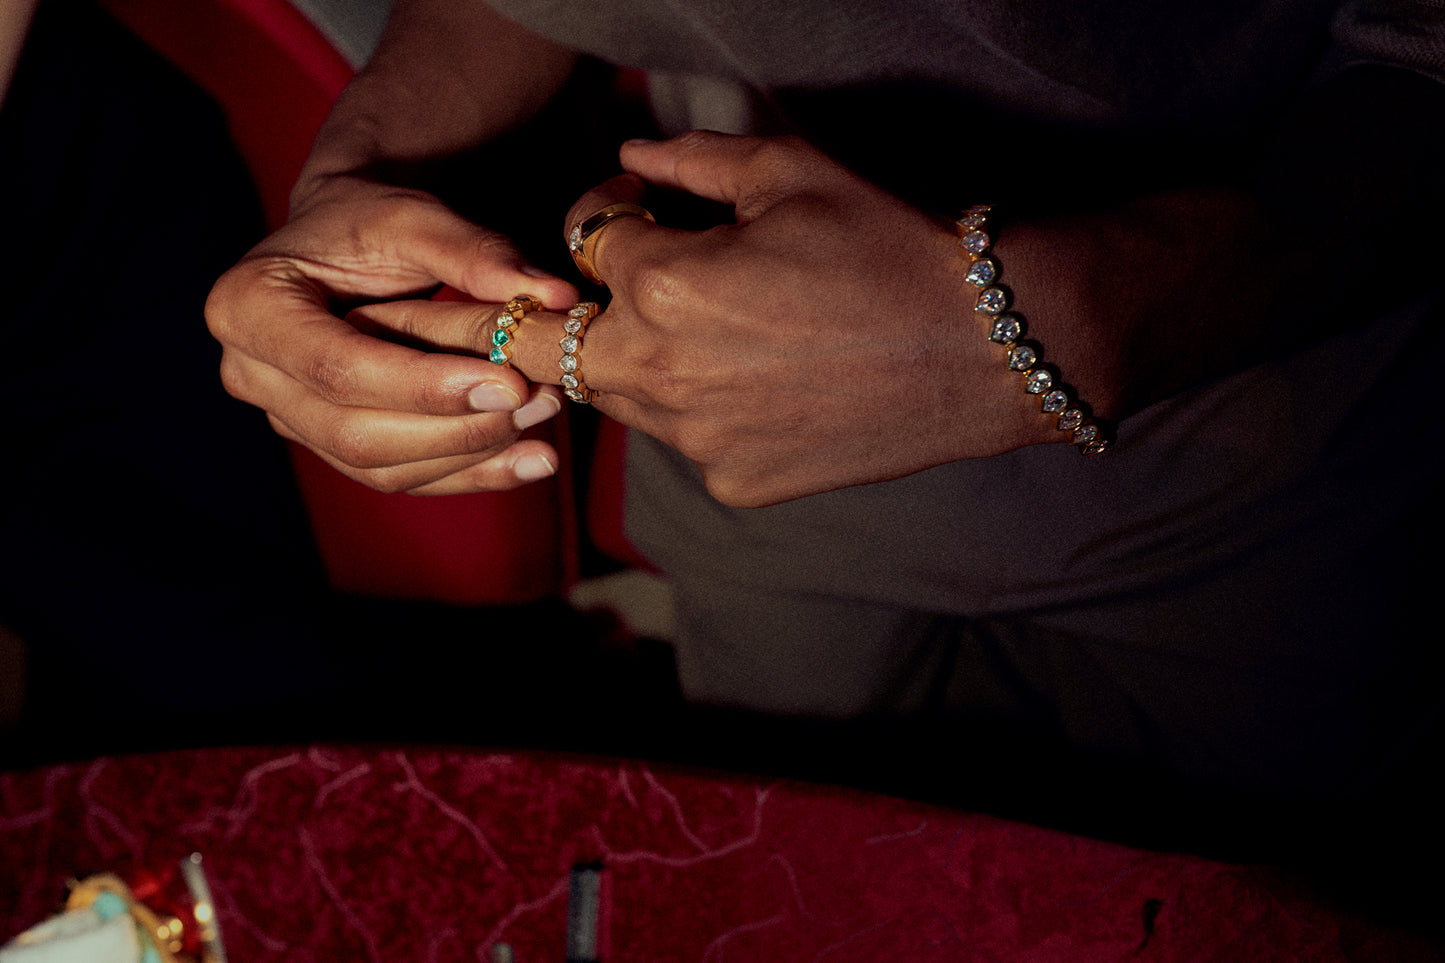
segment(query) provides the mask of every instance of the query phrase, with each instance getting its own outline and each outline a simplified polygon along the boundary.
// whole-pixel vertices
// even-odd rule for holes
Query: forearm
[[[1268,142],[1247,148],[1254,153],[1213,187],[1192,186],[1138,200],[1120,209],[1002,227],[996,248],[1018,307],[1053,360],[1103,416],[1119,418],[1186,387],[1314,342],[1409,298],[1437,279],[1425,239],[1445,212],[1440,170],[1445,169],[1445,92],[1427,80],[1401,71],[1371,68],[1349,72],[1309,97]],[[1365,305],[1352,298],[1373,291]]]
[[[0,0],[0,105],[3,103],[21,53],[38,0]]]
[[[571,52],[531,33],[499,15],[477,0],[397,0],[375,55],[343,93],[319,133],[292,196],[293,208],[305,202],[321,183],[332,175],[361,173],[395,179],[430,160],[468,151],[520,126],[537,113],[565,83],[575,60]]]

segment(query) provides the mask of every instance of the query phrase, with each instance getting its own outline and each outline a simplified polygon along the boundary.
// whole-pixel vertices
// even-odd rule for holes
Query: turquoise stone
[[[512,338],[509,332],[503,329],[499,329],[493,332],[492,339],[493,346],[501,347],[511,342]]]
[[[107,890],[98,893],[91,905],[92,910],[105,921],[128,912],[128,908],[124,900],[115,893]]]
[[[500,365],[508,363],[509,359],[504,349],[500,346],[492,349],[489,355],[489,360],[494,363]]]

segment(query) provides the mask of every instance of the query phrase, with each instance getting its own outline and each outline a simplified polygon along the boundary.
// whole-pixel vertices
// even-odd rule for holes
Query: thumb
[[[651,183],[684,191],[735,208],[740,221],[756,217],[779,196],[796,193],[807,187],[816,151],[800,139],[791,137],[762,138],[722,134],[710,131],[693,131],[665,141],[630,140],[621,147],[620,160],[624,169]]]

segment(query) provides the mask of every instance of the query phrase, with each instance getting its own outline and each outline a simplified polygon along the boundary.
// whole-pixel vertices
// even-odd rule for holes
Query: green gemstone
[[[506,364],[509,360],[508,356],[503,348],[500,346],[492,349],[489,355],[489,360],[494,363],[499,365]]]
[[[494,346],[500,347],[504,346],[512,341],[512,336],[506,329],[497,329],[492,335],[491,339]]]

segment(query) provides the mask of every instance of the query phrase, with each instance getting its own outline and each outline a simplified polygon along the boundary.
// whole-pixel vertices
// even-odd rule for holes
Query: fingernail
[[[523,430],[553,417],[561,411],[561,403],[555,397],[549,394],[539,394],[526,404],[514,411],[513,416],[514,425],[519,430]]]
[[[503,385],[496,383],[484,383],[472,389],[468,396],[468,401],[473,410],[483,412],[516,411],[521,404],[521,399],[515,392]]]
[[[533,278],[543,280],[556,280],[557,276],[540,268],[530,265],[523,265],[520,269],[521,273]]]
[[[513,464],[514,477],[522,481],[533,481],[548,477],[556,473],[556,468],[546,457],[539,454],[530,454],[520,458]]]

